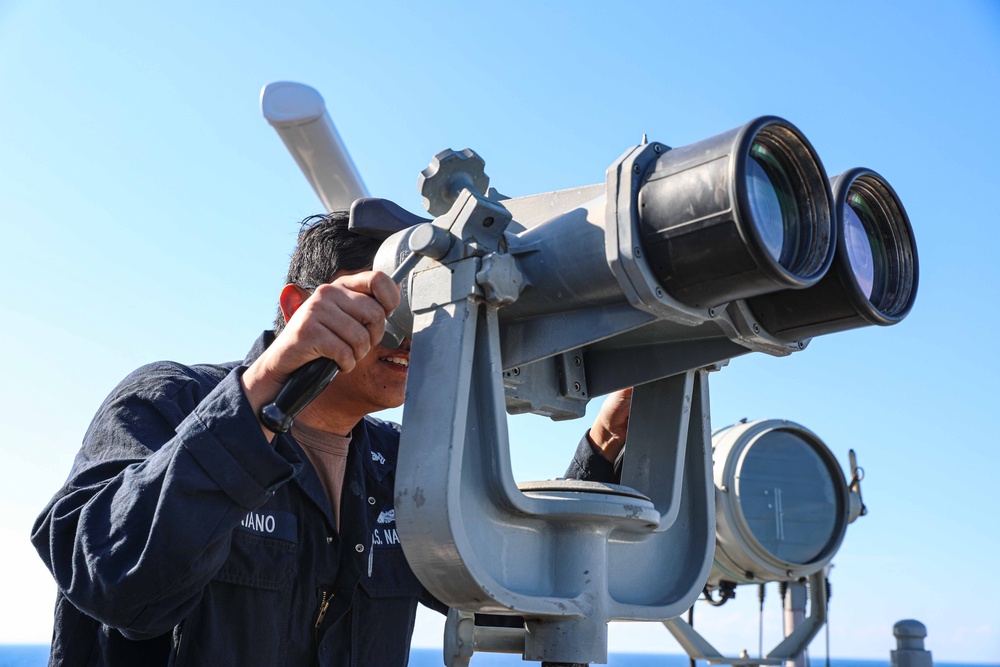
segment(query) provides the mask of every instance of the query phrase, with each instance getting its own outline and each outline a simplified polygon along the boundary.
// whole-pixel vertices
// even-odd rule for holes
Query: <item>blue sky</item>
[[[995,426],[998,324],[993,295],[1000,282],[996,196],[1000,173],[1000,5],[992,1],[886,2],[379,3],[299,2],[77,4],[0,0],[0,219],[6,252],[1,263],[0,403],[6,427],[0,470],[0,534],[4,571],[13,574],[0,606],[0,642],[47,642],[54,588],[26,540],[32,520],[64,479],[90,417],[108,391],[131,369],[155,358],[199,362],[239,358],[271,319],[299,219],[318,210],[320,204],[258,109],[258,93],[271,80],[297,80],[317,87],[371,192],[419,212],[416,175],[441,148],[471,146],[485,158],[492,184],[511,197],[599,182],[609,164],[643,137],[680,147],[770,113],[791,120],[810,138],[831,176],[856,165],[874,168],[893,184],[910,213],[920,249],[920,292],[911,317],[895,328],[859,330],[815,340],[806,351],[783,360],[751,354],[712,376],[713,423],[719,427],[742,418],[789,418],[820,434],[846,466],[846,451],[854,447],[867,474],[863,491],[871,514],[850,527],[832,574],[831,641],[834,656],[887,658],[895,620],[922,619],[937,661],[997,661],[1000,651],[1000,611],[989,591],[1000,548],[995,489],[1000,460]],[[511,419],[515,475],[522,480],[559,474],[583,427],[527,417]],[[749,589],[721,610],[699,609],[698,624],[716,645],[731,652],[757,647],[756,590]],[[668,634],[656,625],[613,625],[610,650],[680,651]],[[780,605],[772,588],[765,613],[765,644],[776,644]],[[421,617],[417,642],[429,646],[439,640],[437,620]]]

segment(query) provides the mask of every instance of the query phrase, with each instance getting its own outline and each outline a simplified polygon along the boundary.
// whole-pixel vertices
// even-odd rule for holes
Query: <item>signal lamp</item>
[[[734,425],[716,432],[713,437],[716,493],[717,539],[715,556],[708,582],[709,588],[718,588],[723,581],[739,584],[796,580],[821,570],[831,559],[841,545],[848,524],[861,514],[860,492],[850,490],[838,462],[828,447],[814,433],[799,425],[785,420],[764,420]]]

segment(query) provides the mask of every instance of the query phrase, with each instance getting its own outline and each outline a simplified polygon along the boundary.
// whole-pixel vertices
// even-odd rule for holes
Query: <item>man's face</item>
[[[336,394],[332,398],[344,407],[348,405],[365,414],[402,405],[405,394],[405,386],[409,362],[410,340],[406,338],[397,350],[378,345],[374,346],[364,358],[358,362],[351,372],[339,374],[331,384],[329,393]]]

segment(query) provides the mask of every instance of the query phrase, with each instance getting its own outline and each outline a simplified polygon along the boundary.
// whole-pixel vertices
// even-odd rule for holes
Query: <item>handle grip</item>
[[[340,370],[339,366],[335,361],[325,358],[316,358],[294,371],[273,402],[263,407],[260,412],[261,422],[270,430],[277,433],[284,433],[289,430],[296,416],[325,389]]]

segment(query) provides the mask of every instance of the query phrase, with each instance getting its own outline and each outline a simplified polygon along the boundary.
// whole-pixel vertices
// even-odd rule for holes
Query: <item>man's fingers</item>
[[[388,275],[380,271],[366,271],[343,276],[333,282],[339,284],[352,291],[368,295],[377,301],[384,310],[383,318],[389,315],[399,305],[400,297],[400,292],[399,288]]]
[[[382,305],[385,310],[386,316],[390,315],[399,305],[400,301],[400,286],[393,282],[391,278],[386,274],[381,272],[373,272],[372,285],[372,296]]]
[[[313,295],[313,303],[309,304],[310,310],[315,311],[314,316],[336,333],[342,325],[349,328],[351,321],[357,322],[369,332],[368,338],[372,345],[380,340],[384,329],[386,312],[382,304],[367,293],[347,289],[342,285],[321,285]]]
[[[610,430],[626,429],[631,409],[632,387],[609,394],[602,405],[599,418],[603,419]]]
[[[343,372],[349,372],[359,360],[363,358],[381,338],[384,328],[384,318],[381,307],[368,296],[358,301],[346,297],[340,303],[319,301],[309,304],[298,333],[299,344],[313,351],[315,355],[333,359],[338,362]]]
[[[274,370],[282,374],[289,373],[316,357],[325,357],[336,361],[344,373],[348,372],[378,344],[383,336],[386,316],[399,304],[399,289],[386,274],[379,272],[365,271],[338,277],[333,283],[318,286],[307,300],[296,310],[279,340],[280,346],[274,350]]]
[[[342,328],[337,331],[326,329],[317,342],[316,349],[320,356],[332,359],[337,362],[343,372],[350,372],[361,358],[367,354],[371,347],[370,337],[367,330],[355,322],[350,326]]]
[[[270,401],[295,371],[316,358],[323,357],[336,361],[342,372],[350,372],[382,340],[386,317],[399,305],[399,289],[385,273],[371,271],[337,277],[333,283],[318,286],[308,298],[294,307],[285,328],[275,341],[243,376],[244,388],[256,409]]]

